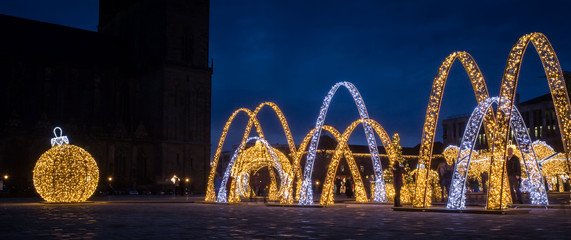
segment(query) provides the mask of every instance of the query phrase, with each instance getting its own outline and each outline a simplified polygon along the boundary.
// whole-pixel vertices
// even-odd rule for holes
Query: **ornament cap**
[[[56,144],[61,146],[61,145],[65,144],[69,144],[69,140],[68,140],[67,136],[62,136],[63,131],[62,130],[60,127],[55,127],[53,131],[54,132],[55,138],[53,138],[51,139],[51,143],[52,147],[56,145]],[[59,137],[57,131],[57,130],[59,130]]]

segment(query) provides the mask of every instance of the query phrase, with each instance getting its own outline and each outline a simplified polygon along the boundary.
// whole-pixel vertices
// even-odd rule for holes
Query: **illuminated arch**
[[[441,103],[444,89],[447,78],[452,65],[456,59],[460,60],[470,79],[478,103],[489,97],[486,84],[479,68],[471,55],[466,52],[454,52],[447,57],[442,63],[434,80],[428,104],[421,142],[419,158],[419,162],[417,167],[416,184],[415,196],[413,202],[413,207],[426,207],[431,205],[431,199],[426,196],[427,192],[429,173],[426,169],[430,165],[432,157],[432,152],[436,130]],[[487,115],[485,122],[492,122],[493,115]],[[489,131],[487,124],[486,131]]]
[[[447,207],[455,209],[461,209],[465,208],[465,193],[466,189],[465,184],[474,150],[478,134],[484,118],[494,103],[498,104],[498,97],[493,97],[485,100],[476,107],[469,119],[458,152],[456,163],[456,167],[453,174],[452,182]],[[512,116],[511,125],[513,129],[513,136],[520,151],[527,175],[529,180],[530,190],[530,197],[533,205],[547,205],[548,203],[546,191],[543,184],[539,163],[535,154],[533,146],[523,119],[515,106],[511,115]],[[489,191],[488,195],[496,193]]]
[[[264,106],[269,106],[278,117],[286,136],[291,153],[295,153],[296,151],[294,141],[286,119],[282,111],[275,103],[269,102],[259,104],[253,112],[246,108],[241,108],[235,111],[228,119],[223,129],[218,146],[213,159],[211,162],[211,168],[208,180],[207,190],[205,198],[205,201],[215,201],[216,199],[215,195],[214,180],[222,148],[227,135],[227,133],[233,121],[237,114],[243,112],[248,113],[249,119],[242,138],[241,144],[245,144],[246,139],[249,137],[252,126],[255,126],[259,137],[264,138],[264,135],[260,124],[257,118],[257,115]],[[301,171],[299,167],[294,167],[297,176],[301,176]]]
[[[302,158],[315,131],[315,129],[311,129],[309,133],[305,136],[300,145],[295,155],[293,164],[294,168],[300,169],[300,163]],[[335,128],[329,125],[323,125],[322,129],[330,133],[339,144],[341,137],[341,133]],[[353,155],[350,149],[347,146],[345,149],[347,162],[351,170],[354,166],[356,169],[356,164],[354,160]],[[302,176],[296,176],[297,181],[296,192],[296,200],[299,200],[300,192],[301,192]],[[295,172],[296,174],[299,172]]]
[[[488,194],[487,209],[505,209],[509,200],[509,194],[506,194],[503,187],[505,184],[502,175],[505,170],[504,166],[505,152],[509,136],[509,128],[511,117],[514,98],[522,60],[526,49],[530,42],[532,43],[541,60],[545,72],[552,97],[559,125],[566,158],[569,159],[569,152],[571,149],[571,112],[569,99],[564,79],[558,59],[547,37],[541,33],[530,33],[519,38],[510,52],[505,69],[500,92],[499,105],[499,110],[497,114],[497,126],[498,130],[495,134],[493,147],[494,146],[491,163],[490,178],[490,185],[489,189],[493,194]]]
[[[280,202],[285,204],[289,204],[293,203],[291,188],[292,180],[293,176],[285,170],[280,162],[278,157],[272,148],[265,139],[258,137],[249,137],[245,143],[240,145],[235,151],[228,165],[224,174],[220,188],[218,192],[217,198],[216,202],[228,202],[228,198],[227,194],[226,185],[233,169],[236,160],[238,156],[243,150],[246,144],[251,141],[255,140],[261,142],[266,148],[266,149],[270,155],[273,162],[273,166],[275,167],[280,177],[281,186],[279,195],[280,197]]]
[[[251,114],[251,110],[245,108],[241,108],[235,111],[234,111],[225,124],[221,136],[219,140],[218,146],[213,159],[210,164],[211,169],[210,172],[207,185],[207,191],[205,197],[205,201],[215,201],[215,193],[214,180],[216,173],[217,167],[224,143],[229,129],[235,117],[240,113],[245,112],[250,118]],[[258,133],[259,135],[263,136],[263,133],[261,131],[261,127],[257,127]],[[245,131],[249,134],[248,127]]]
[[[312,179],[312,172],[319,140],[330,103],[332,99],[339,87],[344,86],[351,94],[355,102],[359,112],[360,118],[365,119],[369,118],[364,101],[355,86],[349,82],[340,82],[333,86],[326,96],[322,104],[319,115],[316,121],[315,130],[312,135],[305,166],[299,202],[300,205],[309,205],[313,204]],[[375,189],[373,200],[376,201],[387,201],[384,185],[382,168],[379,156],[378,157],[377,145],[371,128],[367,123],[363,122],[363,126],[366,134],[374,170],[376,182],[376,186],[383,186]]]
[[[256,141],[255,145],[239,153],[234,165],[231,170],[231,175],[233,178],[230,189],[234,190],[229,192],[228,202],[240,202],[240,196],[249,197],[250,193],[249,188],[249,183],[250,175],[255,173],[261,169],[267,167],[271,178],[271,184],[269,198],[271,200],[279,200],[279,194],[276,190],[277,188],[275,174],[272,168],[275,164],[272,159],[265,145],[260,141]],[[277,149],[273,149],[274,152],[284,172],[289,176],[293,176],[292,168],[288,158]]]
[[[342,154],[347,152],[344,150],[348,147],[347,142],[356,127],[360,124],[365,123],[369,126],[376,132],[384,146],[391,162],[395,162],[396,158],[395,153],[389,136],[379,123],[371,119],[360,119],[355,121],[350,125],[347,128],[341,137],[328,169],[327,175],[323,187],[320,203],[322,205],[328,205],[333,204],[333,183],[339,163]],[[356,163],[353,167],[350,165],[351,172],[355,180],[355,190],[357,202],[367,202],[367,197],[358,168],[357,168]],[[346,161],[355,163],[351,155]],[[376,185],[384,188],[384,185]],[[384,178],[380,180],[384,183]],[[386,192],[383,188],[381,192]],[[345,158],[349,157],[345,154]],[[377,179],[374,180],[378,183]]]

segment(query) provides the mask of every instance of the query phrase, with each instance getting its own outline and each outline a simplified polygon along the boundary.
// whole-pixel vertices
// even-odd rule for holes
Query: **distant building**
[[[11,181],[6,185],[15,189],[32,191],[32,169],[39,156],[48,149],[53,127],[60,126],[73,144],[85,148],[95,157],[100,169],[100,190],[106,190],[108,176],[113,178],[111,186],[117,190],[135,189],[149,191],[165,190],[172,175],[190,179],[189,188],[194,192],[203,192],[205,188],[210,155],[211,77],[213,69],[209,64],[209,0],[100,0],[98,33],[8,16],[0,15],[0,26],[2,33],[0,40],[0,77],[3,87],[0,97],[0,172],[10,173]]]
[[[546,94],[520,103],[519,102],[519,96],[516,96],[516,106],[520,112],[525,122],[532,140],[541,140],[552,146],[556,151],[563,152],[563,147],[557,117],[555,113],[551,92]],[[452,116],[443,120],[441,125],[443,129],[443,142],[445,146],[452,145],[459,145],[462,139],[466,124],[470,116],[470,114]],[[486,134],[482,126],[479,134],[475,148],[480,149],[488,147]],[[564,76],[567,87],[568,95],[571,85],[571,72],[565,71]]]

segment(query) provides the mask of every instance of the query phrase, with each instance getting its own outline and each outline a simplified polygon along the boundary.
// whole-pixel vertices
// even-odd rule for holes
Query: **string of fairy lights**
[[[240,146],[235,152],[226,170],[229,175],[232,171],[231,196],[245,196],[248,189],[248,178],[261,167],[276,168],[280,179],[280,201],[290,203],[294,200],[301,205],[313,205],[313,168],[318,152],[325,151],[331,158],[319,203],[323,205],[333,204],[334,179],[341,159],[345,159],[355,182],[356,201],[361,202],[371,201],[384,202],[395,193],[390,180],[392,173],[382,169],[380,157],[389,158],[391,165],[396,159],[417,158],[419,162],[414,169],[408,165],[401,200],[412,203],[414,207],[428,207],[441,195],[449,195],[448,208],[465,208],[466,179],[475,179],[483,186],[483,176],[487,174],[488,195],[486,209],[495,210],[506,208],[511,199],[508,189],[505,171],[505,154],[509,138],[515,139],[516,155],[520,156],[524,172],[522,188],[529,193],[533,205],[548,205],[543,179],[547,180],[549,190],[563,180],[569,171],[568,153],[571,147],[571,110],[559,62],[547,38],[542,33],[533,33],[522,36],[516,43],[509,54],[499,96],[490,99],[483,75],[471,55],[466,52],[453,52],[442,62],[434,79],[426,113],[420,147],[419,156],[405,156],[400,153],[400,144],[393,143],[380,124],[369,118],[363,99],[355,86],[347,81],[334,84],[324,99],[315,126],[306,135],[297,149],[284,114],[273,102],[262,103],[254,111],[244,108],[236,110],[226,122],[215,154],[212,161],[205,201],[228,201],[222,186],[217,197],[214,192],[214,180],[223,145],[229,129],[235,117],[242,112],[249,117]],[[512,106],[522,58],[530,41],[534,46],[542,61],[551,91],[565,151],[559,154],[543,142],[532,142],[519,112]],[[460,61],[469,76],[478,105],[468,123],[460,146],[448,146],[441,156],[432,153],[444,88],[452,65],[456,60]],[[266,158],[276,152],[265,140],[257,115],[264,106],[270,106],[279,118],[288,142],[290,167],[285,170],[285,161],[274,156],[272,161],[264,160],[236,165],[236,170],[232,170],[233,161],[249,151],[245,147],[252,127],[256,128],[258,139],[266,145],[267,153],[258,154],[259,158]],[[339,87],[345,87],[350,93],[358,109],[360,118],[349,125],[342,134],[331,126],[325,125],[325,119],[332,99]],[[448,165],[456,164],[450,193],[442,193],[440,187],[435,187],[436,172],[429,169],[434,158],[439,156],[444,157]],[[356,156],[371,158],[373,165],[373,181],[371,185],[371,199],[367,198],[367,194],[355,161]],[[351,153],[347,141],[358,124],[363,125],[370,153]],[[335,150],[317,150],[322,131],[329,132],[339,142]],[[476,138],[483,125],[490,149],[474,151]],[[376,136],[380,138],[387,154],[378,154]],[[489,110],[494,103],[498,105],[497,111]],[[302,171],[301,163],[305,156],[305,164]],[[223,184],[229,181],[224,173]]]

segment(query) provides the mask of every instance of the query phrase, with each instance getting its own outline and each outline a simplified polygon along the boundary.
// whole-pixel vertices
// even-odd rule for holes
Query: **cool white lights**
[[[312,172],[320,135],[330,103],[338,88],[342,86],[349,90],[357,106],[361,119],[368,119],[369,117],[363,100],[360,94],[354,85],[349,82],[341,82],[334,85],[328,93],[325,98],[319,113],[311,140],[308,152],[306,163],[303,174],[303,182],[301,187],[301,191],[299,203],[301,205],[309,205],[313,204],[312,185]],[[371,126],[365,122],[362,122],[365,132],[373,165],[375,177],[375,190],[373,201],[383,202],[387,200],[381,163],[378,154],[376,141]]]
[[[475,108],[467,124],[460,146],[456,163],[456,167],[453,176],[447,207],[455,209],[465,209],[465,195],[466,189],[465,184],[476,141],[476,139],[485,116],[491,108],[494,103],[498,104],[498,97],[492,97],[485,100]],[[518,110],[513,106],[511,117],[511,123],[513,131],[513,135],[520,151],[527,175],[526,185],[530,192],[530,196],[533,205],[548,205],[546,192],[543,184],[538,162],[532,147],[530,138],[525,125]]]

